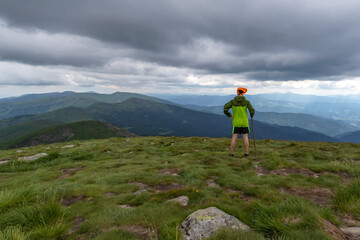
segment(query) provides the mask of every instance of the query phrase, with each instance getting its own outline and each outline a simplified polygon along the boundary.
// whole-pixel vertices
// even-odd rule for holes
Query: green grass
[[[11,161],[0,165],[0,239],[111,239],[141,239],[125,227],[138,226],[154,232],[153,239],[169,240],[180,239],[179,227],[184,219],[196,210],[214,206],[234,216],[251,227],[252,231],[244,233],[223,229],[210,239],[246,239],[250,240],[271,239],[331,239],[321,226],[325,219],[336,225],[341,225],[341,215],[346,214],[360,220],[360,183],[356,176],[360,175],[359,144],[343,143],[314,143],[277,141],[269,140],[257,141],[257,157],[251,148],[249,158],[243,158],[243,148],[236,148],[235,159],[228,156],[230,139],[221,138],[145,137],[135,138],[113,138],[102,140],[76,141],[24,148],[18,153],[17,149],[0,151],[0,160],[7,159]],[[329,205],[323,208],[306,195],[295,195],[281,189],[326,189],[334,194],[328,198]],[[318,177],[296,174],[282,175],[270,174],[258,175],[255,165],[268,171],[290,168],[307,169],[316,173]],[[166,201],[184,194],[190,198],[189,205],[185,207]],[[32,162],[22,162],[17,159],[23,156],[30,156],[43,152],[50,155]],[[162,169],[177,169],[178,176],[159,174]],[[133,194],[142,188],[132,183],[145,183],[149,188],[145,193]],[[205,182],[212,178],[220,187],[209,187]],[[131,205],[131,209],[123,209],[118,205]],[[181,187],[165,189],[175,183]],[[72,148],[60,148],[70,144],[76,145]]]
[[[360,217],[360,183],[359,179],[357,179],[346,186],[339,189],[334,199],[334,205],[336,209],[353,214],[357,217]]]

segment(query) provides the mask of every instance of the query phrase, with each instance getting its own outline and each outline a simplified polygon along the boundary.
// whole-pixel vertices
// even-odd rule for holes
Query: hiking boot
[[[248,157],[250,155],[246,154],[245,153],[245,157]]]
[[[230,153],[229,156],[231,157],[235,157],[233,156],[235,155]]]

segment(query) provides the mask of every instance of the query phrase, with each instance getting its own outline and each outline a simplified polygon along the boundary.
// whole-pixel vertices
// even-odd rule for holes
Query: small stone
[[[33,156],[21,157],[18,158],[19,161],[33,161],[46,156],[49,154],[44,153],[40,153]]]
[[[137,195],[140,195],[142,193],[148,191],[145,189],[141,189],[137,191],[133,194]]]
[[[119,207],[125,209],[129,209],[134,208],[132,206],[124,204],[125,205],[118,205]]]
[[[209,187],[218,188],[220,188],[220,185],[215,182],[216,181],[212,179],[208,179],[206,182]]]
[[[9,162],[9,160],[1,160],[0,163],[0,165],[5,164]]]
[[[74,145],[66,145],[61,147],[62,149],[67,148],[72,148],[76,146]]]
[[[25,151],[21,150],[17,150],[16,153],[23,153]]]
[[[168,202],[176,202],[183,206],[187,206],[189,202],[189,198],[186,196],[181,196],[179,197],[165,201]]]

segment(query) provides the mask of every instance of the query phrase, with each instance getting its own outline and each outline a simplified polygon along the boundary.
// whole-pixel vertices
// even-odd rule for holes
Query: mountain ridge
[[[179,106],[172,105],[135,98],[131,98],[123,102],[111,104],[107,103],[96,103],[86,108],[82,108],[70,107],[36,115],[12,118],[0,121],[0,127],[8,126],[8,127],[32,121],[37,121],[43,119],[65,123],[88,120],[92,120],[108,122],[142,136],[152,136],[156,135],[165,136],[195,136],[220,137],[231,136],[231,131],[232,127],[231,120],[224,116],[187,109]],[[338,142],[338,139],[329,137],[325,135],[309,131],[299,128],[295,128],[271,125],[254,120],[255,128],[255,134],[257,139],[275,139],[292,140],[319,141]]]

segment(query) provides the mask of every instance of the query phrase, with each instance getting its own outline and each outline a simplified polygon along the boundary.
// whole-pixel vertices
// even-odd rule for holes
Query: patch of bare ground
[[[130,232],[137,236],[139,238],[147,240],[152,239],[157,239],[157,235],[156,231],[152,230],[149,228],[144,226],[134,225],[128,225],[126,226],[121,226],[120,229]]]
[[[270,173],[283,176],[289,176],[287,175],[297,174],[301,175],[306,176],[317,178],[319,175],[316,173],[308,169],[304,168],[281,168],[279,169],[278,169],[270,171]]]
[[[238,190],[231,189],[227,189],[227,191],[231,196],[233,199],[238,198],[239,198],[244,201],[247,202],[251,201],[257,198],[255,198],[255,197],[247,195],[243,192]]]
[[[161,169],[159,172],[159,175],[167,176],[171,175],[172,176],[179,176],[179,173],[183,170],[180,168],[163,168],[165,169]]]
[[[129,184],[132,184],[138,186],[140,189],[133,194],[141,194],[142,192],[151,191],[155,191],[156,193],[165,192],[173,190],[181,189],[185,187],[184,185],[177,183],[174,182],[169,184],[160,184],[152,186],[150,186],[146,184],[138,182],[133,182]]]
[[[336,226],[327,220],[324,220],[323,223],[323,229],[332,239],[337,240],[348,240],[348,239],[344,233]]]
[[[150,187],[146,184],[139,182],[131,182],[130,184],[138,186],[140,189],[146,189]]]
[[[86,168],[84,165],[83,167],[73,168],[63,169],[59,170],[64,173],[65,174],[63,174],[56,179],[64,179],[69,177],[78,171],[82,170],[82,169]]]
[[[111,227],[106,227],[102,229],[101,228],[101,232],[110,232],[111,231],[120,229],[120,227],[116,226],[109,226]]]
[[[312,201],[318,205],[321,206],[329,206],[331,201],[331,198],[333,194],[329,189],[317,187],[311,188],[304,188],[293,187],[289,188],[279,188],[280,192],[291,194],[306,198]]]
[[[181,189],[185,187],[184,185],[178,183],[174,183],[174,182],[170,184],[159,184],[154,186],[153,188],[154,188],[156,193],[165,192],[173,190]]]
[[[1,160],[0,163],[0,165],[5,164],[9,162],[8,160]]]
[[[70,206],[75,203],[83,200],[87,197],[83,195],[78,195],[80,196],[67,196],[63,197],[61,204],[65,206]]]
[[[255,170],[259,176],[270,174],[273,174],[281,176],[287,176],[295,174],[298,174],[304,176],[310,177],[317,178],[322,175],[329,174],[333,174],[339,176],[343,181],[347,181],[352,179],[352,175],[346,172],[325,171],[324,172],[316,173],[308,169],[304,168],[281,168],[273,170],[269,170],[266,168],[262,166],[254,165]]]
[[[139,189],[139,190],[134,193],[135,194],[137,195],[147,191],[147,189],[151,188],[146,184],[139,182],[131,182],[130,184],[134,185],[140,188]]]
[[[208,187],[217,188],[221,188],[219,184],[217,183],[216,182],[214,179],[209,179],[207,180],[206,181],[206,185],[207,183]]]
[[[76,216],[73,223],[73,226],[68,230],[67,235],[70,235],[78,231],[79,229],[79,225],[80,225],[87,220],[87,219],[81,216]]]
[[[359,221],[355,219],[351,216],[350,215],[346,215],[342,217],[340,217],[340,221],[341,221],[343,227],[360,227],[360,221]]]
[[[5,159],[0,159],[0,165],[8,163],[8,162],[13,159],[9,158],[3,158]]]
[[[117,194],[114,192],[108,192],[104,193],[104,196],[111,197],[111,196],[115,196]]]
[[[273,170],[269,170],[266,168],[262,166],[254,165],[255,170],[259,176],[270,174],[273,174],[283,176],[287,176],[295,174],[297,174],[305,176],[317,178],[320,175],[308,169],[304,168],[282,168]]]
[[[254,166],[255,170],[258,176],[260,176],[270,174],[270,170],[269,170],[266,168],[261,166],[255,165]]]

